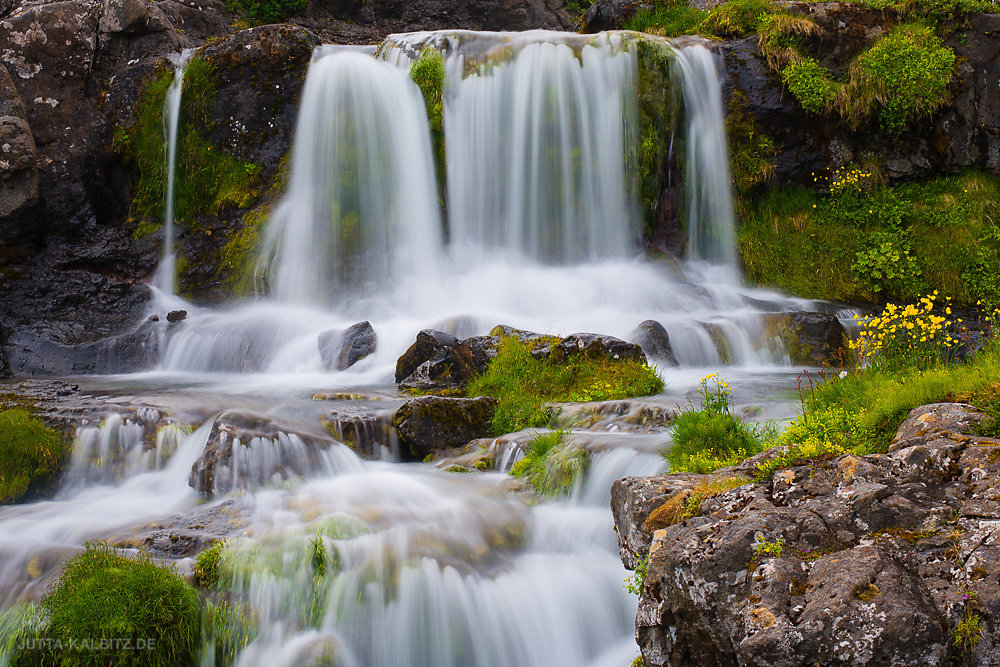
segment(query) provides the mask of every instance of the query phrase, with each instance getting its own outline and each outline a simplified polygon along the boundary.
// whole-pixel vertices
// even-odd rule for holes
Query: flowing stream
[[[658,320],[668,330],[679,367],[660,365],[668,390],[638,404],[653,413],[684,403],[701,376],[728,361],[738,404],[784,418],[792,408],[773,396],[793,386],[781,343],[762,335],[761,310],[801,309],[802,302],[741,285],[736,271],[720,88],[715,59],[701,44],[675,48],[675,68],[686,108],[691,261],[654,262],[635,251],[640,225],[632,172],[636,158],[636,52],[626,36],[446,32],[393,36],[375,57],[355,49],[318,49],[304,85],[287,192],[268,223],[257,275],[263,297],[224,308],[200,308],[173,296],[172,231],[160,269],[158,312],[182,305],[189,317],[165,330],[158,369],[128,376],[78,379],[86,391],[126,395],[139,409],[112,411],[79,428],[70,465],[53,500],[0,508],[0,601],[38,598],[64,556],[94,538],[154,549],[164,540],[230,539],[228,586],[253,619],[230,631],[247,633],[239,665],[334,664],[348,666],[622,666],[638,653],[632,637],[635,598],[626,592],[608,505],[611,482],[626,475],[656,475],[664,466],[656,449],[669,439],[662,423],[644,433],[614,409],[598,426],[575,428],[571,436],[592,453],[589,471],[568,497],[537,503],[512,489],[504,473],[456,474],[425,464],[400,464],[382,426],[403,399],[392,384],[395,362],[421,328],[435,327],[468,337],[502,324],[563,335],[584,330],[629,338],[643,320]],[[445,57],[446,215],[442,216],[423,99],[406,70],[421,49],[433,44]],[[363,319],[372,323],[378,339],[376,352],[344,371],[325,370],[317,340]],[[172,175],[183,68],[179,67],[170,96],[168,173]],[[352,422],[383,460],[364,460],[340,441]],[[520,455],[514,437],[496,458],[503,471]],[[201,662],[215,664],[215,643],[206,641]]]

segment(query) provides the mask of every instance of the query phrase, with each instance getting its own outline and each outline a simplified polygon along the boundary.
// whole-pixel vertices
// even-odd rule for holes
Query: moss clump
[[[170,569],[153,564],[147,557],[127,558],[105,544],[88,545],[84,551],[65,563],[58,583],[41,602],[48,619],[42,635],[52,641],[45,644],[55,647],[47,658],[57,664],[174,665],[194,663],[200,631],[200,612],[197,592]]]
[[[918,183],[884,186],[875,173],[867,169],[860,172],[868,175],[865,187],[822,193],[799,187],[785,188],[742,203],[739,248],[747,278],[755,283],[774,286],[800,296],[855,301],[908,300],[928,289],[952,296],[954,305],[964,306],[1000,298],[1000,276],[990,268],[1000,262],[1000,235],[993,223],[1000,214],[1000,187],[992,176],[974,171]]]
[[[0,503],[11,503],[37,492],[54,480],[66,453],[66,447],[60,434],[34,417],[25,409],[16,408],[0,411]]]
[[[509,475],[527,480],[539,495],[565,495],[569,493],[582,473],[587,470],[590,460],[589,454],[584,450],[566,442],[567,431],[559,430],[537,434],[530,440],[528,451],[512,468]]]
[[[476,377],[470,382],[466,391],[466,396],[490,396],[499,400],[492,422],[492,431],[498,435],[526,428],[547,425],[551,418],[545,403],[553,401],[579,401],[612,400],[659,393],[663,388],[663,381],[655,371],[646,364],[630,360],[576,355],[557,361],[550,357],[541,359],[532,356],[530,346],[514,337],[503,338],[497,354],[482,375]]]
[[[205,588],[211,588],[215,586],[218,581],[218,570],[219,560],[226,545],[225,540],[214,540],[211,545],[197,556],[194,568],[194,572],[198,581],[199,585]]]
[[[213,145],[205,136],[204,130],[212,126],[210,110],[217,88],[217,79],[213,68],[207,60],[195,57],[186,65],[178,125],[174,201],[174,219],[180,225],[194,225],[201,214],[217,214],[232,208],[244,208],[253,204],[260,194],[254,186],[262,170],[260,165],[241,161]],[[135,124],[127,128],[117,128],[114,135],[114,147],[130,169],[132,197],[130,216],[136,226],[133,233],[138,238],[155,231],[164,217],[166,183],[163,105],[174,74],[171,68],[162,68],[147,83],[137,103]]]
[[[443,96],[446,71],[443,56],[437,48],[427,47],[421,53],[418,59],[412,63],[409,74],[422,93],[429,122],[439,195],[443,199],[445,183],[446,166],[445,143],[443,124]]]
[[[831,80],[828,73],[816,60],[806,57],[788,64],[781,72],[783,82],[805,111],[815,114],[825,113],[833,108],[841,88],[837,83]]]
[[[726,132],[730,154],[730,170],[734,185],[740,192],[747,193],[765,182],[773,175],[775,168],[773,159],[777,152],[774,141],[759,128],[752,114],[743,109],[749,103],[744,93],[737,90],[731,95],[729,103],[729,112],[726,118]]]
[[[668,184],[671,155],[669,143],[662,141],[662,137],[671,136],[674,132],[680,101],[675,92],[672,76],[672,53],[667,45],[658,40],[640,39],[635,46],[638,65],[637,88],[637,111],[639,132],[634,179],[639,197],[639,204],[646,234],[650,236],[655,232],[656,220],[655,215],[661,191]]]

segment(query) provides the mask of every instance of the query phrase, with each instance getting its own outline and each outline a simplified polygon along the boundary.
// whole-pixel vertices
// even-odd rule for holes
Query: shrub
[[[225,0],[226,7],[231,11],[241,13],[253,24],[264,24],[277,22],[294,15],[306,8],[309,0]]]
[[[567,431],[558,430],[535,434],[530,441],[527,453],[511,468],[510,475],[527,480],[539,495],[564,495],[570,492],[581,474],[586,471],[590,460],[588,453],[582,449],[566,442]]]
[[[839,88],[837,84],[831,80],[825,69],[814,59],[807,57],[789,63],[781,72],[782,80],[789,90],[796,98],[805,111],[815,114],[827,113],[832,107],[837,97]]]
[[[52,661],[63,664],[172,665],[189,664],[194,661],[200,629],[199,599],[196,591],[171,570],[154,564],[146,557],[131,558],[121,555],[106,544],[88,544],[84,551],[66,562],[56,585],[41,602],[49,620],[42,634],[56,647]]]
[[[11,503],[37,492],[54,480],[66,452],[66,447],[60,434],[34,417],[26,409],[17,408],[0,411],[0,503]]]
[[[538,359],[531,355],[531,347],[514,337],[507,337],[502,342],[496,356],[491,361],[485,372],[471,381],[465,393],[469,396],[490,396],[499,400],[492,422],[493,433],[500,435],[525,428],[542,426],[550,422],[550,413],[544,403],[554,401],[577,401],[612,400],[659,393],[663,388],[663,382],[655,370],[643,363],[629,360],[575,355],[559,361],[549,358]]]
[[[950,306],[944,306],[942,315],[934,314],[935,302],[938,296],[936,292],[920,298],[919,304],[908,304],[902,307],[889,303],[879,315],[870,319],[859,319],[861,326],[860,336],[850,344],[865,363],[890,369],[929,368],[948,358],[957,341],[952,335],[953,321],[945,317],[952,314]]]

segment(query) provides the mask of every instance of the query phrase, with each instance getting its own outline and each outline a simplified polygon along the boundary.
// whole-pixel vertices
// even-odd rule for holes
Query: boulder
[[[612,359],[621,359],[646,363],[646,358],[640,346],[634,343],[628,343],[615,337],[598,334],[586,333],[577,333],[566,337],[554,347],[550,356],[555,360],[559,361],[580,354],[592,357],[606,357]]]
[[[159,358],[162,328],[158,323],[147,320],[132,331],[91,342],[76,344],[69,344],[36,335],[25,329],[12,332],[7,336],[6,357],[12,372],[19,376],[59,376],[81,374],[107,374],[130,373],[149,369],[155,366]]]
[[[704,476],[689,474],[619,480],[612,489],[612,506],[623,562],[633,567],[648,543],[649,563],[636,618],[636,635],[646,666],[701,664],[761,664],[787,666],[806,664],[888,665],[893,664],[949,665],[955,652],[951,634],[961,621],[976,618],[983,633],[977,642],[964,644],[963,664],[992,665],[1000,653],[1000,539],[995,526],[1000,517],[1000,441],[966,434],[967,428],[984,416],[966,405],[938,404],[915,409],[900,427],[890,453],[861,457],[846,455],[829,460],[815,460],[777,471],[771,480],[743,485],[705,499],[692,518],[670,517],[658,508],[677,495],[747,470],[731,469]]]
[[[319,350],[324,368],[328,370],[344,370],[371,354],[375,351],[377,338],[374,329],[368,321],[363,321],[355,324],[342,331],[328,331],[320,334],[318,340]]]
[[[842,363],[847,347],[847,332],[839,320],[833,315],[813,312],[793,312],[764,314],[765,329],[768,335],[781,340],[793,364],[812,366],[834,366]]]
[[[255,413],[230,411],[216,420],[202,454],[192,466],[189,483],[192,488],[209,497],[222,495],[238,489],[252,490],[285,480],[300,477],[317,470],[328,473],[333,472],[322,453],[335,443],[332,439],[291,430],[269,418]]]
[[[640,346],[647,359],[653,359],[672,366],[678,366],[679,364],[673,352],[668,332],[659,322],[652,320],[646,320],[639,324],[632,336],[632,342]]]
[[[407,378],[422,364],[430,360],[446,348],[453,346],[458,340],[454,335],[440,331],[428,329],[419,332],[414,343],[398,358],[395,373],[395,380],[398,384]]]
[[[372,460],[381,458],[383,447],[393,451],[393,440],[396,435],[391,423],[392,414],[353,406],[335,408],[321,417],[321,421],[335,438],[349,447],[360,457]]]
[[[477,336],[459,340],[449,334],[439,331],[425,330],[418,333],[416,341],[397,361],[396,378],[401,388],[426,392],[457,391],[463,388],[472,378],[484,372],[500,345],[500,338],[493,336]]]
[[[503,338],[511,337],[515,337],[530,348],[532,356],[539,359],[546,358],[550,356],[553,346],[557,345],[562,339],[556,336],[548,335],[515,328],[507,325],[498,325],[489,332],[491,336]]]
[[[491,422],[496,406],[496,400],[488,397],[466,398],[452,398],[433,396],[424,396],[406,402],[397,410],[392,419],[392,424],[396,429],[402,445],[407,448],[416,460],[422,460],[434,451],[453,448],[465,444],[469,441],[489,435]]]

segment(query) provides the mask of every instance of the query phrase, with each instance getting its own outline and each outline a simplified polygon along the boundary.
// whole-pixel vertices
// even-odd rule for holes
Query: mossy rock
[[[68,448],[60,433],[31,415],[28,410],[21,408],[0,411],[0,481],[0,503],[11,503],[37,495],[54,483],[68,452]]]

